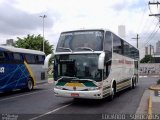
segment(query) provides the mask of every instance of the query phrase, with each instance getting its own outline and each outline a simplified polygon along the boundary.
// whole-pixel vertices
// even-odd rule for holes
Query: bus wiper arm
[[[91,50],[93,53],[94,51],[92,48],[88,47],[79,47],[76,49],[84,49]]]
[[[74,76],[72,80],[79,80],[79,78],[75,77]]]
[[[75,77],[63,76],[56,81],[59,81],[65,78],[72,80],[79,80],[79,78]]]
[[[70,50],[71,52],[73,51],[69,48],[62,47],[58,47],[58,48],[66,50]]]

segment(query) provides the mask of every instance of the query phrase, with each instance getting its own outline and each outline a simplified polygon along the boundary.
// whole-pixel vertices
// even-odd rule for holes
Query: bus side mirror
[[[47,55],[45,59],[43,68],[48,69],[49,65],[49,61],[53,55],[54,54],[50,54],[48,55]]]
[[[101,53],[99,56],[98,63],[98,69],[104,69],[104,63],[105,57],[105,53]]]

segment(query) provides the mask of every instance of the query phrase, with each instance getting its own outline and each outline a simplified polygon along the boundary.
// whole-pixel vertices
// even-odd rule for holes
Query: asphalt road
[[[90,119],[93,120],[100,120],[105,119],[112,118],[114,113],[117,117],[123,118],[127,117],[122,115],[133,115],[135,114],[140,102],[142,96],[144,92],[150,85],[155,83],[156,82],[158,78],[140,78],[139,81],[138,86],[134,89],[130,90],[128,89],[121,92],[117,94],[117,95],[113,101],[108,101],[108,99],[100,100],[75,100],[71,98],[55,97],[53,93],[53,85],[49,84],[37,87],[36,89],[31,92],[14,91],[14,92],[0,94],[0,115],[1,113],[0,119],[9,118],[14,118],[19,120],[24,119],[37,120],[42,119],[40,120],[49,119],[60,120],[58,119],[67,120],[73,119],[86,120]]]

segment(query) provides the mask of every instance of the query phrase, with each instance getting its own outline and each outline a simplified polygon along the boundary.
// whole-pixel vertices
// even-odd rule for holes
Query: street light
[[[44,51],[44,40],[45,42],[44,35],[44,19],[48,16],[44,15],[42,16],[38,16],[41,17],[43,20],[43,53]]]

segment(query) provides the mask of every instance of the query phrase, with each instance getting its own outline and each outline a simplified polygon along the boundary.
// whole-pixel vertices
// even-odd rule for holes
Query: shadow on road
[[[124,90],[123,90],[119,92],[117,92],[112,101],[111,99],[110,101],[109,97],[107,97],[103,99],[88,99],[74,98],[73,100],[73,104],[71,105],[78,106],[88,106],[86,107],[91,106],[89,107],[93,106],[92,107],[100,106],[104,104],[112,102],[117,99],[119,98],[117,97],[121,97],[126,94],[126,93],[131,91],[135,89],[133,89],[132,90],[129,88]],[[138,86],[135,88],[136,90],[138,87]]]
[[[24,94],[27,93],[36,92],[41,90],[45,90],[41,88],[37,88],[35,89],[34,89],[31,91],[20,90],[8,91],[1,93],[0,94],[0,98],[9,96],[18,95]]]

